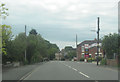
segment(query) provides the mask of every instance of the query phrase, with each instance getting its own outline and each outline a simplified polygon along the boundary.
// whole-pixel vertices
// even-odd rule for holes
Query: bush
[[[65,58],[62,58],[61,61],[65,61]]]
[[[102,59],[100,63],[102,65],[107,65],[107,60],[106,59]]]
[[[92,58],[92,61],[96,61],[96,59],[94,58]]]
[[[81,58],[80,61],[84,61],[84,58]]]
[[[23,61],[24,65],[25,65],[29,64],[28,60],[25,61],[24,59],[24,63]]]
[[[101,61],[103,58],[104,57],[98,57],[98,61]]]
[[[92,62],[92,58],[88,58],[88,62]]]

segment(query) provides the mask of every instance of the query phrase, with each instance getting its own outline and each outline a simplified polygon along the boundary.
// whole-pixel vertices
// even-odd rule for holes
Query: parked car
[[[74,61],[77,61],[77,59],[78,58],[74,57]]]

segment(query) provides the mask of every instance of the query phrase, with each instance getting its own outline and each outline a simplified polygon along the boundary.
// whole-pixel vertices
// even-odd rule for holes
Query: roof
[[[89,44],[90,45],[94,43],[97,43],[97,40],[86,40],[82,42],[78,45],[76,46],[83,46],[85,44]]]

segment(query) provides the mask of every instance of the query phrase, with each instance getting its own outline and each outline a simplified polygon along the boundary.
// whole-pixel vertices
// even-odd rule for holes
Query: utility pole
[[[26,60],[26,47],[25,49],[25,62]],[[25,38],[26,36],[26,24],[25,26]],[[25,41],[25,48],[27,45],[26,46],[27,42],[28,41]]]
[[[78,61],[78,57],[77,48],[77,33],[76,36],[76,51],[77,59]]]
[[[99,26],[100,22],[100,18],[98,16],[98,22],[97,20],[98,25],[97,38],[97,66],[99,62],[98,58],[99,56],[99,33],[100,29]]]

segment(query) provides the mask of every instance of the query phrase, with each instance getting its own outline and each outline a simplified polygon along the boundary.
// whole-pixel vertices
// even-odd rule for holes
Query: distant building
[[[61,52],[57,53],[55,53],[55,59],[57,60],[61,60],[63,58],[63,54],[62,56]]]
[[[77,51],[78,57],[77,57],[79,61],[80,59],[81,58],[88,58],[93,57],[91,58],[96,58],[97,54],[97,40],[96,39],[94,40],[86,40],[80,43],[77,47]],[[99,56],[103,57],[103,51],[101,47],[101,41],[99,45],[100,46],[99,51]]]

